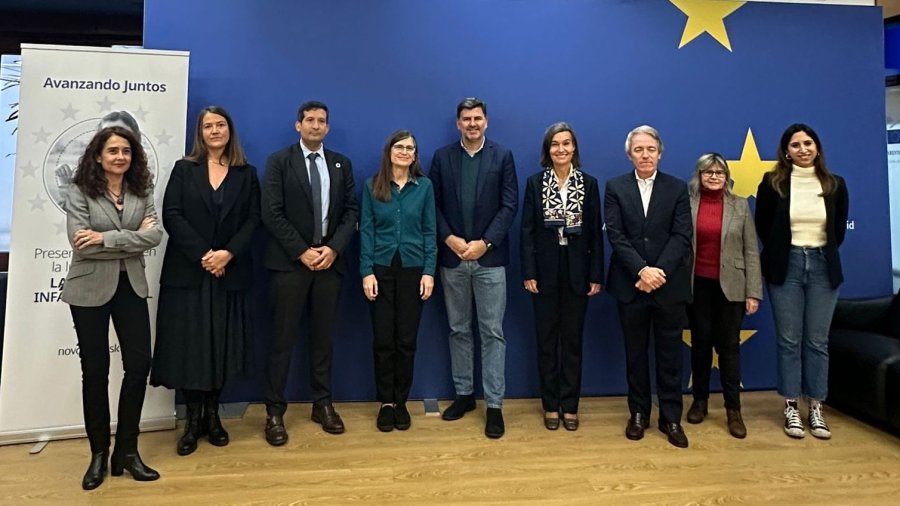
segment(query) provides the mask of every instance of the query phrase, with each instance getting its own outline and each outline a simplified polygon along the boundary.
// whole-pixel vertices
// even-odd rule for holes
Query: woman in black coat
[[[810,126],[794,123],[781,136],[776,167],[765,175],[758,187],[755,218],[758,237],[762,243],[761,270],[767,284],[775,320],[778,370],[778,392],[784,399],[784,431],[789,437],[802,438],[806,433],[800,413],[800,396],[807,397],[809,405],[807,421],[812,436],[823,439],[831,438],[831,432],[822,414],[822,402],[827,397],[828,379],[828,339],[831,320],[843,278],[838,248],[844,240],[849,203],[848,192],[843,179],[828,170],[819,136]]]
[[[528,178],[524,201],[521,234],[521,261],[525,289],[531,293],[534,305],[540,379],[545,427],[549,430],[559,429],[561,412],[563,426],[570,431],[577,430],[582,367],[582,337],[588,298],[600,292],[603,275],[603,244],[598,181],[580,170],[581,163],[574,131],[567,123],[559,122],[550,126],[544,136],[541,159],[542,171]]]
[[[163,205],[163,225],[169,235],[160,281],[161,286],[157,322],[157,334],[151,380],[152,385],[180,389],[187,405],[187,418],[184,432],[177,445],[178,455],[188,455],[197,449],[197,439],[206,434],[210,443],[217,446],[228,445],[229,436],[222,426],[218,414],[219,395],[225,382],[233,378],[249,376],[252,363],[252,322],[248,294],[251,282],[251,239],[260,220],[259,186],[255,168],[248,164],[230,116],[224,109],[211,105],[199,113],[192,153],[174,165],[166,190]]]

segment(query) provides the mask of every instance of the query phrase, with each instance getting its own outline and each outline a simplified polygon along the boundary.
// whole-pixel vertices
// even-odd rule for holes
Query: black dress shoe
[[[562,421],[563,427],[568,431],[576,431],[579,427],[579,420],[577,417],[573,418],[567,418],[563,415]]]
[[[645,430],[649,425],[649,419],[640,413],[633,413],[629,420],[625,431],[626,437],[630,440],[639,440],[643,438]]]
[[[694,399],[687,413],[686,419],[689,423],[698,424],[702,422],[708,413],[708,399]]]
[[[548,416],[551,412],[544,412],[544,425],[546,429],[553,431],[558,430],[560,424],[560,420],[559,416],[553,417]]]
[[[92,453],[90,463],[82,481],[82,488],[85,490],[93,490],[103,483],[107,468],[107,464],[109,457],[109,452],[107,450],[102,452]]]
[[[466,413],[474,410],[476,406],[474,395],[460,395],[451,404],[442,414],[442,419],[448,421],[458,420],[463,417]]]
[[[288,440],[288,434],[285,428],[282,416],[278,415],[267,416],[265,431],[265,438],[268,443],[273,446],[283,446]]]
[[[394,410],[394,427],[399,430],[403,431],[408,430],[411,426],[411,417],[405,403],[398,403]]]
[[[132,477],[137,481],[153,481],[159,479],[160,476],[158,472],[143,463],[138,452],[124,454],[118,455],[114,453],[111,459],[111,474],[114,476],[119,476],[123,474],[123,470],[128,470]]]
[[[395,410],[393,405],[389,404],[383,404],[380,409],[376,421],[376,425],[379,431],[384,432],[389,432],[393,430],[395,425]]]
[[[487,408],[486,417],[485,435],[489,438],[497,439],[503,436],[505,432],[505,426],[501,409],[499,408]]]
[[[663,433],[667,435],[668,442],[673,445],[680,448],[688,448],[688,440],[681,426],[681,424],[673,422],[669,423],[659,422],[659,428]]]
[[[320,424],[325,432],[332,434],[340,434],[344,433],[345,429],[342,419],[336,411],[333,405],[330,403],[322,405],[313,405],[311,416],[312,421]]]

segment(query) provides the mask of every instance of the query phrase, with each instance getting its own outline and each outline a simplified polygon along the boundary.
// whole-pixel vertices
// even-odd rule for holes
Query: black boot
[[[122,475],[124,470],[128,470],[129,472],[136,481],[152,481],[157,480],[160,476],[158,472],[143,463],[137,451],[131,453],[120,453],[114,452],[111,458],[111,473],[114,477]]]
[[[107,465],[109,458],[109,450],[92,453],[89,466],[83,478],[82,487],[85,490],[93,490],[103,483],[107,469]]]
[[[186,421],[183,434],[177,444],[177,451],[178,455],[185,456],[194,452],[197,448],[197,441],[203,434],[202,416],[204,407],[199,403],[189,403],[186,405],[187,409]]]
[[[207,394],[204,411],[206,422],[206,431],[209,443],[215,446],[226,446],[229,442],[229,436],[222,425],[218,412],[219,406],[219,396],[218,392],[212,392]]]

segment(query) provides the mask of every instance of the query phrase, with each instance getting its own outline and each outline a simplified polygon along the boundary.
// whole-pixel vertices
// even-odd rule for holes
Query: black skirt
[[[253,354],[253,327],[247,291],[226,291],[222,278],[206,275],[199,288],[161,287],[159,299],[153,366],[150,378],[151,385],[172,388],[208,391],[221,388],[228,380],[248,378],[252,374]]]

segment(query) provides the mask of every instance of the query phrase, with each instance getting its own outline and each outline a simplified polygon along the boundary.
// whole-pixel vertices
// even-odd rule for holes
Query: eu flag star
[[[688,17],[679,46],[680,49],[704,33],[707,33],[728,50],[732,50],[724,22],[724,18],[731,14],[747,2],[741,2],[721,0],[669,0]]]
[[[751,129],[748,129],[740,160],[727,160],[734,183],[732,190],[736,195],[743,197],[756,196],[757,188],[765,173],[773,169],[776,164],[776,160],[761,160]]]

